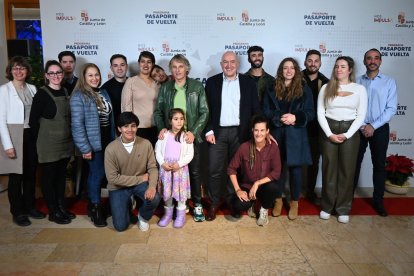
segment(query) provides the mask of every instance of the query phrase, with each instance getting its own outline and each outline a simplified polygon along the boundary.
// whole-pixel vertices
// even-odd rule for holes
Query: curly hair
[[[288,58],[283,59],[279,66],[277,70],[275,86],[276,99],[281,100],[285,98],[288,101],[292,101],[293,99],[300,98],[303,94],[303,79],[300,67],[298,63],[295,59],[291,57],[286,57]],[[283,75],[283,68],[286,62],[292,62],[295,70],[295,74],[290,85],[288,86],[285,85],[285,79]]]
[[[178,54],[174,56],[173,56],[170,61],[169,64],[169,69],[171,73],[172,71],[172,65],[174,61],[178,63],[183,63],[186,68],[186,72],[189,73],[191,69],[191,67],[190,63],[187,58],[183,55],[182,54]]]

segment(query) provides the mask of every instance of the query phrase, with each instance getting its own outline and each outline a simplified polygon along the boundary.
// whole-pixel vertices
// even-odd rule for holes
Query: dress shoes
[[[318,206],[322,205],[321,204],[321,198],[319,198],[315,192],[311,193],[307,193],[306,198],[307,199],[314,204]]]
[[[61,224],[67,224],[71,223],[71,219],[66,216],[58,210],[56,210],[52,212],[49,212],[49,221],[56,222],[54,223]]]
[[[13,216],[13,222],[17,225],[23,227],[31,225],[31,223],[27,215],[20,215],[16,216]]]
[[[72,220],[76,218],[76,215],[73,213],[67,210],[66,206],[65,205],[64,200],[58,200],[58,208],[61,213],[65,216]]]
[[[218,207],[212,207],[214,206],[210,207],[207,213],[206,218],[207,221],[212,221],[216,219],[216,215],[218,210]]]
[[[373,206],[378,215],[384,217],[388,216],[388,214],[382,203],[374,203],[374,205]]]
[[[46,216],[47,215],[43,213],[36,209],[33,209],[29,211],[28,214],[29,217],[35,219],[44,219]]]
[[[74,213],[70,212],[65,208],[62,206],[58,206],[59,211],[65,216],[68,218],[72,220],[76,218],[76,215]]]
[[[240,219],[241,217],[241,213],[240,211],[232,210],[231,212],[231,216],[236,219]]]

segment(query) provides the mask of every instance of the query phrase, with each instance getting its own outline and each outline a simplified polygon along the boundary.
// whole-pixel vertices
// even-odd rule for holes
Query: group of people
[[[117,54],[110,57],[110,68],[114,76],[101,86],[101,72],[93,62],[84,64],[78,79],[74,74],[77,57],[70,51],[61,52],[56,60],[47,61],[45,65],[45,86],[38,89],[28,83],[31,71],[30,65],[24,57],[12,57],[6,69],[6,76],[10,81],[0,87],[0,101],[1,173],[9,173],[9,186],[8,193],[13,221],[20,226],[30,225],[30,218],[37,219],[46,218],[45,214],[36,209],[34,187],[37,164],[42,168],[42,192],[49,211],[48,219],[59,224],[68,224],[77,217],[67,209],[64,200],[66,171],[69,160],[74,154],[80,165],[83,159],[88,163],[87,189],[89,201],[88,214],[96,227],[106,227],[107,212],[101,202],[101,188],[106,178],[114,229],[122,232],[130,226],[131,209],[136,199],[140,201],[138,224],[140,231],[149,230],[149,221],[162,198],[164,205],[164,213],[157,225],[164,228],[173,221],[173,228],[184,227],[189,198],[193,204],[193,219],[197,222],[214,220],[221,204],[228,204],[233,218],[240,218],[243,211],[256,218],[257,226],[267,225],[269,212],[275,217],[280,216],[284,203],[285,183],[289,177],[288,219],[297,219],[303,178],[303,167],[308,166],[304,195],[321,206],[320,219],[327,219],[336,212],[340,223],[348,223],[355,188],[358,183],[360,166],[369,142],[373,161],[374,207],[380,216],[387,216],[383,203],[385,176],[385,160],[388,143],[389,128],[388,123],[396,111],[397,103],[396,85],[393,79],[380,73],[381,53],[376,49],[371,49],[363,55],[367,73],[355,80],[353,58],[346,56],[337,57],[330,80],[320,73],[321,55],[318,50],[309,50],[304,63],[306,69],[301,71],[298,62],[290,57],[282,60],[274,78],[263,70],[264,50],[259,46],[251,46],[248,51],[249,71],[243,74],[239,72],[240,61],[233,51],[223,53],[220,64],[223,71],[207,79],[205,87],[198,81],[189,77],[191,66],[187,58],[179,53],[169,61],[170,77],[156,64],[154,55],[147,51],[141,52],[138,59],[139,73],[127,79],[128,64],[125,55]],[[210,202],[206,212],[202,202],[202,145],[206,141],[208,145],[208,180],[206,186]],[[322,199],[314,193],[320,155],[322,158]]]

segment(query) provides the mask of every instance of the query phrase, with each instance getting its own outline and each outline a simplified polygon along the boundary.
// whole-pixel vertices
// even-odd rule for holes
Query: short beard
[[[315,74],[319,72],[319,70],[317,69],[313,71],[312,71],[308,69],[306,69],[306,72],[309,76],[311,74]]]
[[[251,66],[251,68],[255,69],[263,67],[262,66],[263,62],[260,62],[259,66],[258,64],[257,66],[254,62],[250,62]]]

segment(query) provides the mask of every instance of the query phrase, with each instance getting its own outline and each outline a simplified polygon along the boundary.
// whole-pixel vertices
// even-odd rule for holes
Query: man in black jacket
[[[313,164],[307,167],[307,183],[304,191],[306,191],[306,198],[319,205],[319,201],[315,192],[315,188],[316,184],[319,167],[319,158],[321,154],[318,138],[319,136],[319,125],[316,116],[313,120],[307,124],[308,134],[311,150],[312,160]],[[307,52],[304,64],[306,69],[302,71],[304,79],[306,80],[307,85],[311,88],[312,92],[315,111],[317,110],[317,102],[318,94],[322,86],[330,80],[319,72],[321,65],[321,53],[317,50],[312,49]]]
[[[207,213],[206,220],[211,221],[215,219],[221,196],[225,186],[229,197],[235,192],[226,173],[226,169],[230,160],[241,144],[249,139],[250,131],[250,121],[253,115],[260,112],[260,107],[255,83],[248,77],[237,72],[240,64],[234,52],[228,51],[223,54],[220,64],[223,72],[209,78],[206,83],[206,93],[210,111],[209,121],[206,128],[206,139],[209,144],[209,172],[208,191],[211,201],[211,205]]]

